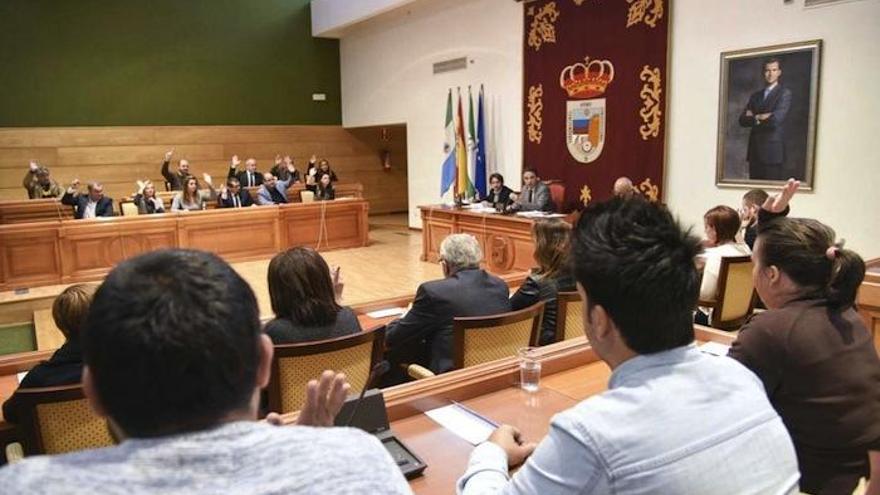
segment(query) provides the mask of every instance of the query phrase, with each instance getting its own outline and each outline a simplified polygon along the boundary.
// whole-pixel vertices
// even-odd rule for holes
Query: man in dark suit
[[[784,127],[786,118],[791,106],[792,95],[790,90],[782,86],[779,80],[782,74],[780,61],[774,57],[765,61],[763,65],[763,72],[766,85],[764,89],[757,91],[750,96],[747,106],[739,118],[740,126],[751,128],[748,145],[747,158],[749,165],[749,179],[784,180],[791,174],[784,169],[785,156]]]
[[[236,178],[243,187],[256,187],[262,185],[263,181],[263,177],[261,173],[257,171],[257,166],[255,158],[248,158],[245,162],[245,170],[237,173],[237,167],[241,162],[237,154],[232,157],[231,165],[228,174],[228,178]]]
[[[75,219],[86,219],[100,217],[110,217],[114,216],[112,199],[104,196],[103,191],[103,185],[97,182],[92,182],[88,183],[88,194],[83,195],[77,189],[80,183],[78,179],[75,179],[65,193],[61,200],[62,204],[76,207],[74,215]]]
[[[218,208],[236,208],[253,206],[254,202],[247,189],[242,188],[239,180],[233,177],[227,179],[226,186],[222,188],[218,197],[217,202]]]
[[[509,311],[509,290],[505,282],[481,269],[482,252],[475,238],[468,234],[452,234],[441,243],[440,252],[441,264],[445,278],[420,284],[411,308],[403,318],[389,324],[386,335],[387,357],[392,364],[392,373],[386,377],[386,385],[402,382],[405,378],[399,365],[403,363],[423,365],[438,374],[453,370],[453,338],[452,325],[454,317],[493,315]]]

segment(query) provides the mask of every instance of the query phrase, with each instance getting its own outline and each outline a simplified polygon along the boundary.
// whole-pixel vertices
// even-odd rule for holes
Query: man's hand
[[[166,152],[164,156],[164,161],[169,162],[170,162],[171,159],[174,153],[174,149],[172,147],[172,149]]]
[[[312,426],[325,427],[332,426],[335,418],[342,406],[350,389],[344,374],[326,370],[322,374],[318,380],[311,380],[306,386],[306,401],[297,419],[297,424],[305,426]]]
[[[274,161],[275,165],[280,165],[282,161],[282,158],[280,154],[278,155],[276,155]]]
[[[753,117],[754,115],[754,113],[750,110],[746,110],[745,115],[747,117]]]
[[[764,113],[760,114],[758,114],[754,117],[759,121],[764,121],[768,119],[772,116],[772,113]]]
[[[763,209],[773,213],[780,213],[784,211],[788,205],[791,199],[800,186],[800,181],[790,178],[780,193],[769,197],[767,199],[762,206]]]
[[[35,159],[31,159],[29,163],[29,169],[32,173],[36,172],[39,167],[37,162]]]
[[[294,165],[292,161],[286,163],[287,170],[292,173],[294,173],[296,170]]]
[[[224,200],[228,199],[227,198],[227,188],[225,184],[220,186],[220,197]]]
[[[523,463],[526,459],[536,449],[536,444],[532,442],[528,443],[523,442],[520,431],[511,425],[502,425],[493,432],[487,440],[499,446],[506,452],[508,460],[509,467],[514,467]]]
[[[241,161],[238,156],[239,155],[233,155],[231,159],[231,168],[235,169],[236,168],[240,165]]]

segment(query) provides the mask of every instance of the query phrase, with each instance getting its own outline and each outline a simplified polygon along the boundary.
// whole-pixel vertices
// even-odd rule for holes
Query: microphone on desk
[[[360,405],[363,400],[365,394],[374,384],[379,378],[390,370],[390,365],[388,361],[382,360],[373,367],[361,392],[352,409],[352,411],[344,425],[347,427],[351,425],[358,411]]]

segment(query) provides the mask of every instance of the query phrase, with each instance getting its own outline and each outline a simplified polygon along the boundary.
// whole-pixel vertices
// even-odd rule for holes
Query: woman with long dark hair
[[[794,442],[801,474],[800,490],[812,494],[851,494],[861,478],[880,472],[880,363],[871,334],[854,308],[857,291],[865,275],[865,263],[856,252],[843,248],[830,227],[811,219],[776,218],[768,221],[760,218],[753,255],[753,277],[756,290],[769,310],[754,316],[741,330],[728,354],[749,368],[762,380],[771,402],[784,421]]]
[[[535,221],[532,230],[535,246],[533,257],[537,264],[523,284],[510,299],[511,310],[515,311],[533,305],[540,301],[545,301],[540,341],[540,346],[555,342],[557,309],[557,292],[576,290],[576,284],[568,264],[570,245],[571,225],[560,220]]]
[[[355,314],[349,307],[341,306],[338,301],[341,297],[342,285],[338,267],[332,271],[321,255],[311,248],[295,247],[277,255],[271,260],[268,270],[268,282],[271,304],[275,318],[266,324],[265,331],[275,344],[321,340],[355,333],[363,331]]]

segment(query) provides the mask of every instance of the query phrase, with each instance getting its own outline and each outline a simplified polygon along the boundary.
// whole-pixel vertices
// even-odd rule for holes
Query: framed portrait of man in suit
[[[801,181],[803,189],[813,189],[814,154],[819,84],[821,39],[803,42],[726,52],[721,54],[721,65],[716,176],[716,185],[739,187],[781,187],[787,179],[792,177]]]

